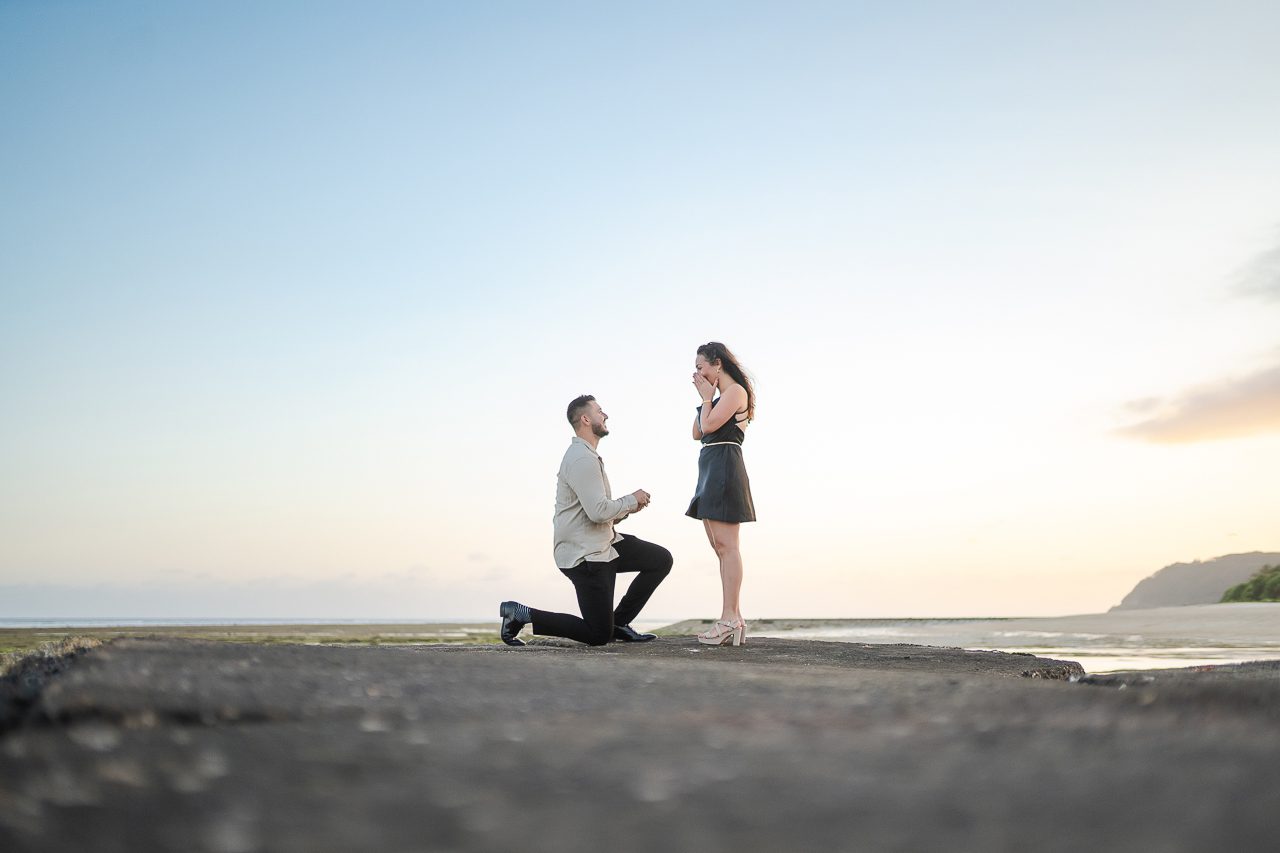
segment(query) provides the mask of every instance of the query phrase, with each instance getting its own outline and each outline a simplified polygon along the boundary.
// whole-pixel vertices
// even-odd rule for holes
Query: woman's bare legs
[[[704,520],[704,526],[709,540],[718,558],[722,584],[722,613],[719,620],[735,623],[742,621],[740,606],[740,592],[743,576],[743,566],[739,546],[739,523]]]

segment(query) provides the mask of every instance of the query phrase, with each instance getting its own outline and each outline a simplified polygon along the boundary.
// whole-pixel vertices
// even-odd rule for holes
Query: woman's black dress
[[[743,458],[742,448],[744,433],[734,416],[713,433],[704,435],[699,456],[698,486],[685,515],[695,518],[738,523],[755,521],[756,517],[748,477]],[[718,396],[712,403],[713,408],[721,400]]]

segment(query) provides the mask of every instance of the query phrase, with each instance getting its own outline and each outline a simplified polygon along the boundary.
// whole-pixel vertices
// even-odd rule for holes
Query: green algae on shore
[[[248,625],[208,625],[8,628],[0,629],[0,654],[29,652],[50,644],[66,642],[72,638],[100,641],[120,639],[174,638],[262,644],[381,645],[454,644],[487,644],[499,642],[496,620],[492,623],[455,624],[445,623],[402,624]]]

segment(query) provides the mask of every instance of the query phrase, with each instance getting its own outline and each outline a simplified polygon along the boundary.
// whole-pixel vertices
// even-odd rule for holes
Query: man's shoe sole
[[[517,635],[526,623],[516,623],[520,626],[513,632],[507,633],[508,620],[515,622],[514,615],[515,601],[507,601],[500,604],[499,613],[501,621],[500,626],[500,638],[507,646],[519,647],[527,645],[524,641],[520,640]]]

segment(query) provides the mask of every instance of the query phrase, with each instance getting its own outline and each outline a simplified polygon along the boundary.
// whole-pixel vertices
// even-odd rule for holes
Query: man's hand
[[[649,493],[643,489],[639,489],[631,494],[637,499],[637,509],[633,511],[636,512],[646,507],[650,503],[651,497]]]

